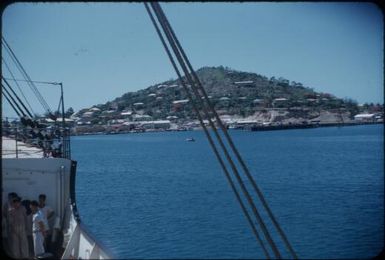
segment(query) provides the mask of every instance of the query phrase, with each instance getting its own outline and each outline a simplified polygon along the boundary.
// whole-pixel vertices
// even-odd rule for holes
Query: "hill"
[[[270,108],[289,108],[297,114],[301,112],[302,118],[311,117],[312,112],[324,110],[337,110],[348,113],[350,117],[358,113],[357,102],[350,100],[345,100],[338,98],[331,94],[316,92],[312,89],[304,86],[300,83],[282,78],[269,78],[255,73],[243,72],[220,66],[221,67],[203,67],[196,71],[212,102],[219,113],[234,116],[247,117]],[[126,112],[131,115],[148,116],[155,120],[164,119],[171,116],[181,119],[190,120],[196,118],[191,105],[187,100],[187,96],[183,88],[177,80],[169,80],[135,92],[129,92],[107,103],[94,106],[101,111],[93,113],[93,119],[105,124],[107,120],[120,117],[122,112]],[[89,109],[83,109],[76,114],[81,115]]]

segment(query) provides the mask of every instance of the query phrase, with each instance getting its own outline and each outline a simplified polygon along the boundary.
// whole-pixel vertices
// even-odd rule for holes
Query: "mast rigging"
[[[199,103],[211,127],[230,166],[242,191],[246,198],[261,228],[265,238],[276,258],[281,258],[281,255],[266,226],[249,192],[248,191],[230,154],[217,130],[212,118],[213,117],[221,129],[229,146],[231,147],[231,151],[235,154],[235,158],[241,166],[248,180],[250,181],[253,188],[274,226],[277,230],[285,245],[293,258],[298,258],[282,229],[275,218],[263,195],[249,171],[217,113],[211,103],[200,81],[192,67],[162,9],[157,1],[149,3],[144,3],[147,11],[171,62],[178,76],[179,80],[184,88],[192,104],[201,125],[218,160],[221,165],[243,211],[250,224],[254,234],[264,251],[266,258],[270,257],[252,222],[248,213],[242,201],[224,162],[218,151],[216,146],[202,119],[200,112],[197,108],[195,102]],[[167,38],[168,44],[171,48],[184,74],[184,80],[182,77],[171,53],[164,39],[163,35]],[[194,96],[192,96],[187,86],[191,86]],[[158,21],[156,22],[152,13],[157,17]],[[163,34],[160,32],[159,27],[163,29]]]

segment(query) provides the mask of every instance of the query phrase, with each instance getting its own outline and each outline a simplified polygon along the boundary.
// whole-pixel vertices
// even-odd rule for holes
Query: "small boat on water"
[[[186,141],[191,142],[195,142],[195,139],[191,137],[190,138],[186,138]]]

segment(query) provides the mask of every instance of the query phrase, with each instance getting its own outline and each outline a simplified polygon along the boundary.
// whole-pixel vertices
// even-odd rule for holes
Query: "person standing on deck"
[[[9,218],[8,216],[9,224],[9,237],[11,253],[11,256],[15,258],[29,258],[29,253],[27,235],[27,217],[25,208],[21,206],[21,197],[17,197],[13,199],[13,208],[9,212]]]
[[[26,228],[27,226],[27,237],[29,249],[29,254],[32,258],[34,254],[33,250],[33,246],[32,229],[32,212],[30,208],[30,200],[23,200],[21,204],[25,207],[26,211],[27,219]]]
[[[8,200],[3,204],[2,213],[2,239],[3,243],[2,245],[5,251],[8,255],[10,254],[9,249],[10,249],[9,236],[9,227],[8,216],[9,216],[8,212],[13,209],[12,200],[17,197],[18,197],[17,193],[13,192],[10,192],[8,195]]]
[[[39,206],[38,202],[35,200],[33,200],[30,205],[31,210],[33,215],[32,218],[32,227],[33,237],[34,251],[34,255],[37,256],[45,253],[44,244],[44,239],[46,236],[46,226],[43,214],[40,210],[38,206]]]
[[[44,194],[40,194],[39,197],[39,208],[42,213],[43,213],[47,230],[47,235],[44,242],[45,247],[46,251],[50,251],[51,249],[51,243],[52,233],[53,223],[54,217],[53,219],[54,212],[50,206],[46,205],[46,195]]]

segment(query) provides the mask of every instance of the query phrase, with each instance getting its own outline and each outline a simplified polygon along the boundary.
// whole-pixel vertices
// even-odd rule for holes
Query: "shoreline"
[[[250,128],[250,131],[269,131],[280,130],[301,129],[315,128],[330,127],[342,127],[349,126],[366,125],[379,124],[383,124],[383,122],[362,122],[356,123],[350,122],[352,123],[328,123],[308,124],[292,124],[263,126],[254,126]]]
[[[281,130],[304,129],[310,129],[328,127],[339,127],[352,126],[367,125],[384,124],[384,122],[360,122],[354,123],[329,123],[307,124],[285,124],[269,126],[256,126],[246,127],[235,129],[228,128],[228,130],[239,130],[255,132],[260,131],[274,131]],[[106,132],[90,132],[81,134],[71,135],[72,136],[78,136],[101,135],[108,135],[131,134],[141,133],[162,132],[173,132],[194,131],[198,131],[203,129],[199,127],[187,130],[162,130],[140,131],[126,131],[110,133]]]

